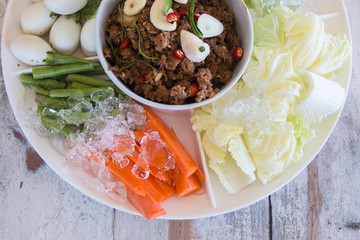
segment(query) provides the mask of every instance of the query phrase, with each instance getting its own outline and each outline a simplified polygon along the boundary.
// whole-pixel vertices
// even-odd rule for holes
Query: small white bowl
[[[105,70],[106,73],[113,82],[126,94],[135,100],[148,106],[163,110],[185,110],[199,107],[209,103],[220,97],[233,87],[243,74],[251,56],[253,41],[253,29],[251,17],[247,7],[243,0],[224,0],[235,15],[235,28],[240,39],[241,45],[244,50],[243,58],[239,61],[233,71],[232,79],[226,85],[221,88],[219,92],[212,97],[200,102],[180,105],[176,105],[164,104],[151,101],[140,96],[135,93],[125,85],[122,81],[117,78],[113,72],[108,70],[111,65],[107,61],[104,57],[103,50],[106,46],[105,39],[105,21],[118,4],[119,0],[103,0],[99,7],[96,18],[96,43],[97,53],[100,62]]]

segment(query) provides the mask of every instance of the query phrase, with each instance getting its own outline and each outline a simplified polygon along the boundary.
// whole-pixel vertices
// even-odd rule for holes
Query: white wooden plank
[[[320,234],[321,238],[341,239],[360,239],[360,184],[360,161],[360,140],[359,136],[360,130],[360,124],[359,117],[360,109],[359,105],[360,101],[359,91],[360,87],[360,70],[358,67],[360,60],[360,46],[356,43],[360,37],[360,30],[358,26],[358,15],[360,11],[360,2],[355,0],[344,0],[350,19],[353,41],[353,66],[352,79],[347,100],[341,117],[333,133],[318,159],[319,179],[319,183],[322,196],[322,210],[319,221],[320,225]]]
[[[202,219],[195,220],[195,229],[196,237],[193,239],[205,239],[209,240],[228,239],[248,239],[246,240],[259,239],[264,240],[269,239],[270,232],[269,231],[269,211],[268,198],[267,198],[259,202],[243,209],[223,215]]]
[[[116,211],[114,222],[114,239],[125,239],[148,240],[162,240],[168,238],[168,231],[169,221],[156,219],[149,221],[143,217],[137,216],[130,214],[124,213],[120,211]]]
[[[307,214],[308,210],[307,183],[307,171],[303,171],[291,182],[275,193],[271,195],[272,229],[272,235],[273,239],[302,239],[308,235],[307,226]]]

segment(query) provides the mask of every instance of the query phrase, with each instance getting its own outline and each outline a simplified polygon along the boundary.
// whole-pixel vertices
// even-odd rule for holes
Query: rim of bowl
[[[250,43],[241,60],[242,61],[236,64],[243,64],[242,68],[238,72],[236,75],[233,75],[231,80],[226,85],[221,88],[219,92],[215,94],[212,98],[208,98],[200,102],[196,102],[188,104],[176,105],[167,104],[151,101],[135,93],[124,84],[113,72],[108,70],[111,65],[108,62],[105,58],[103,53],[104,39],[105,32],[104,31],[104,26],[105,22],[103,19],[108,18],[108,13],[104,18],[104,12],[110,7],[110,1],[119,1],[117,0],[103,0],[100,4],[97,13],[96,17],[95,32],[96,48],[98,57],[100,62],[103,67],[105,72],[114,84],[118,87],[127,95],[133,99],[139,102],[148,106],[153,107],[160,110],[188,110],[200,107],[209,103],[217,99],[223,95],[231,89],[239,80],[243,74],[250,60],[252,51],[254,34],[253,31],[253,26],[251,16],[249,10],[243,0],[239,1],[237,0],[233,1],[236,2],[242,10],[244,15],[245,15],[246,23],[241,22],[241,26],[247,24],[248,32],[244,33],[242,39],[244,43],[244,38],[249,38],[245,40]],[[240,21],[237,17],[236,13],[235,15],[236,21]]]

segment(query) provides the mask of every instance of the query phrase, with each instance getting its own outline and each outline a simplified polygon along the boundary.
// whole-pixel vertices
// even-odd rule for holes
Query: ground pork
[[[172,32],[160,31],[150,22],[150,10],[154,0],[147,0],[146,5],[137,18],[136,24],[140,32],[140,40],[138,31],[134,24],[126,23],[126,27],[122,25],[122,20],[117,7],[106,21],[105,29],[107,46],[103,49],[105,57],[111,65],[110,69],[124,83],[137,94],[152,101],[168,104],[186,104],[194,102],[199,102],[212,97],[226,84],[231,80],[232,71],[236,63],[232,57],[232,51],[241,44],[234,27],[234,16],[223,0],[203,0],[196,3],[195,13],[200,13],[204,11],[213,16],[223,23],[224,27],[223,33],[215,37],[202,40],[210,45],[211,53],[202,63],[195,63],[186,58],[179,60],[173,55],[173,50],[181,49],[180,34],[182,30],[193,32],[187,16],[181,16],[177,24],[177,29]],[[188,87],[195,82],[199,83],[199,90],[195,97],[190,97]],[[176,13],[181,6],[187,13],[190,6],[190,1],[185,5],[174,2],[172,8]],[[130,45],[125,48],[119,49],[125,38],[130,38]],[[122,6],[124,0],[118,2]]]

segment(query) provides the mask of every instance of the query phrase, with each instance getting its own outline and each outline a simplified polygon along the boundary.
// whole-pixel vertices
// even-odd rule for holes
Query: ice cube
[[[79,126],[79,125],[84,123],[89,119],[93,117],[93,108],[92,104],[86,101],[82,101],[78,103],[71,109],[61,109],[59,112],[60,116],[69,124]]]
[[[95,92],[90,95],[91,100],[94,102],[103,102],[105,101],[110,97],[114,96],[114,90],[111,88],[107,88],[106,90],[100,91]]]
[[[134,165],[132,169],[132,172],[137,178],[142,179],[147,179],[149,176],[149,171],[147,170],[145,170],[139,167],[135,164]]]
[[[120,168],[124,168],[124,167],[128,166],[128,165],[130,162],[130,160],[125,156],[126,155],[120,152],[121,151],[117,151],[112,153],[111,158],[112,159],[114,163],[118,164]]]
[[[160,170],[167,171],[175,168],[175,162],[173,157],[163,141],[162,141],[158,132],[153,131],[145,134],[140,143],[140,152],[139,157],[142,161],[146,163],[147,166],[153,166]]]

